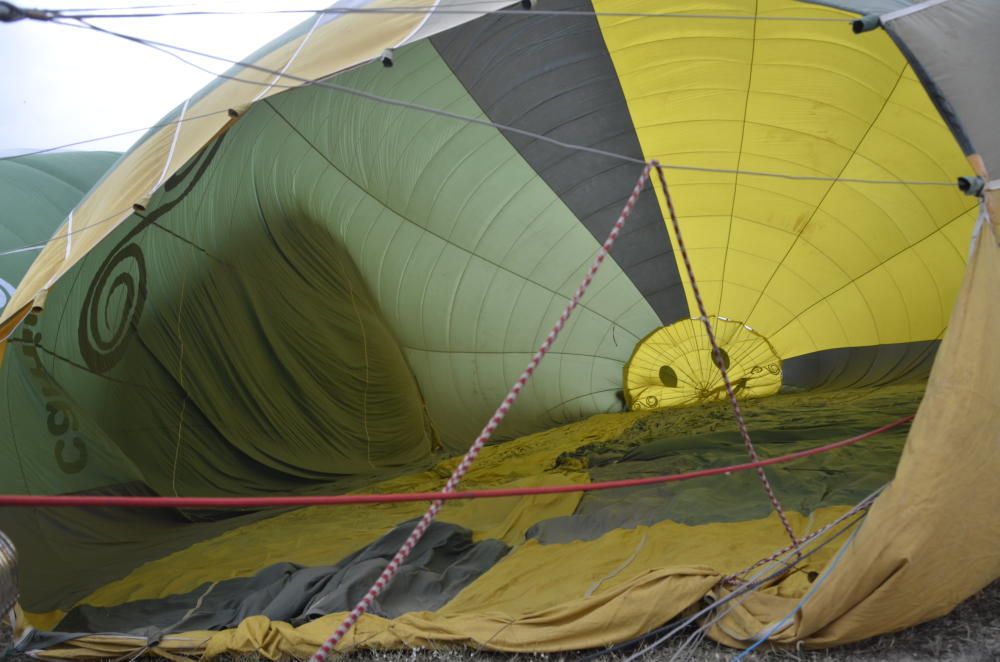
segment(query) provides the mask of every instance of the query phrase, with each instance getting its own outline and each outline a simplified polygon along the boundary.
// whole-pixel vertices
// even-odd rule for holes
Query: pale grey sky
[[[0,156],[45,148],[149,126],[158,122],[164,115],[211,80],[212,76],[146,47],[92,31],[34,21],[24,20],[0,25]],[[238,60],[310,16],[306,14],[249,14],[238,16],[207,16],[104,20],[93,23],[122,32],[198,50]],[[222,0],[201,3],[155,0],[157,4],[186,9],[206,9],[243,12],[253,9],[314,9],[330,5],[333,0]],[[47,2],[34,1],[23,6],[57,9],[143,5],[146,1],[66,0]],[[128,136],[75,148],[123,151],[144,133],[138,132]],[[229,67],[211,60],[199,60],[199,64],[218,73]]]

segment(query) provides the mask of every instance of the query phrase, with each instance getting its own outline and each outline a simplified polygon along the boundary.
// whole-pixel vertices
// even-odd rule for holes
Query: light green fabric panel
[[[281,194],[285,205],[303,205],[310,217],[326,219],[358,265],[401,343],[423,393],[433,422],[450,448],[463,448],[471,441],[528,362],[578,284],[600,246],[498,131],[315,88],[273,98],[274,115],[265,130],[284,124],[286,137],[279,161],[300,159],[294,168],[274,168],[270,186]],[[659,325],[654,312],[615,263],[608,261],[548,359],[538,371],[502,429],[502,436],[513,436],[616,407],[622,365],[637,340]],[[335,78],[337,83],[381,95],[478,117],[485,117],[427,41],[400,50],[394,68],[368,67]]]

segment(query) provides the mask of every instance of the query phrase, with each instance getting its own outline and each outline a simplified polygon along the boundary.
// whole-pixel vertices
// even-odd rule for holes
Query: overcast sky
[[[149,48],[89,30],[25,20],[0,25],[0,156],[41,149],[152,125],[211,80],[212,76]],[[103,27],[238,60],[310,16],[305,14],[253,15],[168,17],[93,21]],[[332,0],[224,0],[198,3],[156,0],[157,5],[168,5],[183,9],[208,9],[245,12],[251,9],[314,9],[332,4]],[[95,0],[52,1],[38,0],[21,5],[53,9],[146,5],[146,0],[119,1]],[[143,135],[142,131],[122,137],[75,148],[123,151]],[[226,70],[227,65],[203,59],[198,63],[217,72]]]

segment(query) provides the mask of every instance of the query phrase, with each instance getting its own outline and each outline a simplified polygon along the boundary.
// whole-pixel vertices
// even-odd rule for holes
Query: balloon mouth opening
[[[639,342],[624,370],[624,393],[627,409],[634,410],[687,406],[726,399],[728,392],[719,362],[725,370],[734,394],[739,398],[767,397],[780,391],[782,379],[782,362],[775,349],[765,337],[743,322],[718,316],[708,319],[720,350],[716,357],[703,320],[686,319],[658,329]]]

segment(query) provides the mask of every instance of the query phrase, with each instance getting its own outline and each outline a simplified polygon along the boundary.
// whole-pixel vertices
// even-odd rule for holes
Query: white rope
[[[925,0],[924,2],[920,2],[898,10],[890,12],[880,16],[880,22],[883,24],[890,21],[898,19],[903,17],[944,3],[951,0]]]
[[[968,255],[968,262],[972,261],[978,241],[984,227],[990,226],[996,237],[998,245],[1000,245],[1000,238],[990,216],[987,195],[992,191],[1000,189],[1000,179],[989,181],[985,183],[982,194],[979,197],[979,213],[971,237]]]
[[[38,243],[12,249],[5,250],[0,252],[0,256],[5,256],[28,252],[41,250],[48,243],[48,239],[44,242]]]
[[[318,14],[307,33],[293,53],[279,72],[275,74],[271,82],[252,99],[251,103],[258,101],[268,93],[278,82],[288,69],[294,62],[302,50],[307,44],[323,18],[323,14]]]
[[[122,19],[209,16],[230,16],[284,14],[411,14],[478,15],[485,13],[483,9],[463,9],[454,7],[462,3],[441,7],[437,3],[432,7],[349,7],[337,6],[321,9],[242,10],[235,11],[194,10],[171,12],[154,12],[150,13],[134,12],[87,13],[79,10],[41,10],[56,18],[93,19]],[[666,12],[623,11],[550,10],[540,9],[497,9],[487,11],[492,15],[511,15],[525,17],[605,17],[713,20],[808,22],[850,24],[853,19],[845,17],[817,16],[800,16]],[[492,5],[497,3],[484,2],[480,3],[463,3],[469,5]]]
[[[67,231],[65,237],[66,241],[65,256],[64,260],[69,260],[71,251],[71,239],[73,230],[72,226],[73,218],[73,210],[71,210],[68,215],[66,223]]]
[[[645,165],[645,160],[627,155],[560,140],[541,134],[481,118],[469,116],[433,107],[374,94],[323,80],[311,79],[277,71],[252,63],[240,61],[158,41],[145,39],[103,28],[81,21],[81,26],[58,21],[54,24],[70,27],[86,28],[159,50],[168,49],[272,74],[279,74],[284,78],[306,85],[314,86],[348,94],[380,103],[427,113],[476,125],[487,126],[503,132],[516,134],[569,150],[601,156],[639,165]],[[670,170],[774,178],[795,181],[839,182],[848,184],[955,187],[955,181],[850,178],[813,175],[802,175],[765,171],[707,167],[679,164],[669,164],[661,162],[661,167]],[[221,73],[219,77],[257,85],[261,83]],[[172,53],[176,57],[190,66],[199,66]],[[295,88],[299,86],[274,84],[275,87]]]
[[[727,604],[726,611],[718,614],[701,628],[706,630],[719,621],[732,610],[750,598],[753,593],[762,588],[770,581],[777,578],[803,562],[807,558],[824,548],[860,522],[860,517],[850,522],[819,543],[817,537],[803,545],[801,555],[787,563],[780,557],[773,561],[779,568],[769,571],[767,566],[763,566],[750,578],[727,595],[695,613],[646,646],[621,662],[633,662],[654,650],[700,618]],[[797,550],[790,550],[783,552],[784,559],[791,559]],[[592,656],[587,656],[582,662],[589,662]],[[872,499],[872,495],[862,502]],[[811,549],[805,548],[814,545]],[[592,657],[598,657],[599,653]]]
[[[977,244],[983,229],[989,222],[989,216],[985,196],[980,198],[979,207],[979,214],[975,223],[970,242],[968,253],[968,262],[972,262]]]
[[[792,609],[782,619],[760,634],[755,642],[733,658],[731,662],[738,662],[746,657],[774,634],[785,627],[813,596],[816,592],[831,576],[842,560],[847,550],[858,534],[860,527],[853,531],[851,535],[824,570],[822,574],[812,585],[808,591]]]
[[[29,157],[79,146],[126,136],[132,134],[146,132],[155,129],[167,127],[182,122],[188,122],[228,112],[227,108],[186,118],[182,120],[174,120],[158,123],[153,125],[87,139],[9,156],[0,157],[0,161],[12,161]],[[212,75],[218,75],[214,71]]]
[[[185,100],[176,123],[174,133],[164,165],[160,176],[156,183],[147,194],[152,195],[160,186],[164,182],[168,175],[171,162],[173,158],[184,118],[187,112],[188,106],[190,102],[190,98]]]
[[[52,241],[49,239],[20,247],[0,251],[0,257],[12,255],[27,252],[41,250]],[[112,215],[81,228],[77,229],[60,236],[71,236],[88,230],[98,225],[111,222],[116,221],[124,214],[131,211],[131,206],[130,208],[116,212]]]

